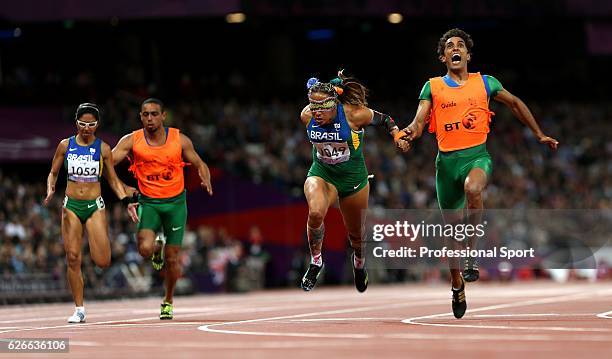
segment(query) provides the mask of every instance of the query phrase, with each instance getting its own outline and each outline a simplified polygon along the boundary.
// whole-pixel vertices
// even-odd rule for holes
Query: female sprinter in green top
[[[306,128],[308,138],[313,146],[312,152],[313,160],[304,185],[304,192],[308,203],[309,211],[307,223],[307,233],[311,255],[310,265],[301,282],[301,287],[306,291],[312,290],[323,267],[323,261],[321,251],[324,234],[324,226],[323,222],[329,207],[338,200],[343,219],[348,232],[349,242],[353,250],[352,258],[355,286],[360,293],[367,289],[368,280],[364,257],[365,211],[368,207],[369,186],[368,175],[363,154],[364,128],[369,125],[377,125],[384,126],[391,136],[395,135],[400,131],[390,116],[368,108],[366,99],[367,89],[355,79],[345,76],[341,70],[338,77],[326,84],[313,77],[307,82],[309,104],[301,111],[301,120]],[[396,146],[404,152],[409,149],[409,142],[399,138],[394,139]]]

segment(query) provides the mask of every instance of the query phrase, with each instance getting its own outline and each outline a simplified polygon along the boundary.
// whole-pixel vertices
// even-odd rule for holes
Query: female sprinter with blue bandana
[[[345,76],[341,70],[338,77],[327,83],[314,78],[309,79],[307,84],[309,104],[301,111],[301,121],[306,126],[308,138],[313,146],[313,160],[304,185],[304,191],[309,207],[307,226],[307,233],[311,255],[310,265],[301,282],[301,287],[306,291],[313,290],[323,267],[323,261],[321,252],[324,235],[324,219],[330,206],[338,199],[341,213],[349,235],[349,243],[353,250],[352,258],[355,286],[360,293],[367,289],[368,279],[364,258],[365,216],[362,212],[368,208],[369,187],[368,176],[363,153],[364,128],[370,125],[383,126],[392,137],[399,133],[398,128],[390,116],[367,107],[367,89],[354,78]],[[405,152],[409,150],[409,143],[399,137],[394,139],[396,147]]]
[[[56,150],[47,182],[47,195],[43,203],[47,206],[55,191],[55,187],[60,168],[65,165],[67,173],[67,183],[62,211],[61,228],[67,262],[67,277],[76,307],[73,315],[68,318],[69,323],[85,323],[85,309],[83,303],[83,280],[81,269],[83,230],[87,229],[91,257],[94,263],[101,268],[109,267],[111,259],[111,250],[104,201],[101,196],[100,177],[104,174],[113,190],[128,208],[129,215],[135,223],[138,219],[135,206],[125,192],[124,185],[117,176],[114,170],[111,150],[108,144],[95,136],[95,132],[98,127],[100,115],[97,105],[90,103],[84,103],[78,106],[75,116],[77,134],[61,141]]]

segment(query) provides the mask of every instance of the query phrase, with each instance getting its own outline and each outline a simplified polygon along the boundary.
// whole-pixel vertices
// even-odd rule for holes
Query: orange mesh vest
[[[488,98],[482,76],[478,73],[470,73],[466,83],[458,87],[449,87],[441,76],[430,79],[432,102],[432,107],[429,128],[430,133],[436,133],[439,150],[444,152],[458,150],[473,147],[485,143],[489,129],[489,124],[494,113],[488,109]]]
[[[182,160],[182,149],[179,130],[175,128],[168,128],[167,138],[165,144],[161,146],[150,146],[146,140],[143,129],[132,132],[133,144],[132,151],[134,159],[130,169],[138,181],[138,186],[141,193],[148,197],[155,198],[170,198],[179,195],[184,189],[184,177],[183,168],[185,164]]]

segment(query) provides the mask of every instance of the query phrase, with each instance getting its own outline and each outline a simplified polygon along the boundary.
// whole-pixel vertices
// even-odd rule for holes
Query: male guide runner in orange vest
[[[483,192],[491,176],[492,162],[485,145],[492,113],[488,108],[489,97],[505,104],[519,120],[530,128],[540,143],[548,145],[553,150],[557,148],[558,141],[544,134],[524,102],[503,88],[499,82],[491,76],[468,72],[467,65],[472,55],[471,50],[474,44],[470,35],[459,29],[448,30],[439,40],[437,52],[440,62],[444,64],[447,70],[445,76],[431,79],[422,89],[416,114],[411,124],[401,131],[406,135],[396,135],[411,142],[420,137],[425,126],[426,120],[430,117],[429,131],[436,133],[439,150],[436,160],[436,189],[438,201],[441,210],[453,210],[453,214],[443,213],[446,221],[461,220],[467,199],[468,218],[471,224],[480,223],[482,219],[483,203]],[[478,279],[479,273],[473,258],[465,258],[465,269],[462,277],[458,260],[449,258],[453,299],[452,307],[455,318],[461,318],[465,313],[467,306],[465,298],[465,281],[474,281]],[[473,236],[468,242],[468,246],[472,248],[477,247]]]
[[[140,220],[137,235],[139,252],[143,257],[152,259],[153,267],[158,270],[166,267],[165,284],[165,297],[161,307],[160,319],[173,319],[173,294],[177,279],[180,275],[179,252],[181,247],[187,219],[187,210],[183,171],[184,159],[197,170],[203,187],[212,196],[209,169],[196,152],[190,139],[177,129],[162,126],[166,116],[162,102],[156,99],[146,99],[141,106],[140,117],[143,128],[124,136],[112,151],[115,164],[120,162],[131,152],[134,158],[130,169],[138,179],[139,195],[139,205],[138,212]],[[163,231],[163,236],[156,236],[159,231]]]
[[[161,146],[149,146],[142,129],[133,132],[133,142],[132,151],[134,158],[130,171],[134,174],[138,181],[138,186],[141,194],[151,198],[169,198],[174,197],[182,193],[184,189],[184,179],[183,168],[185,164],[182,159],[182,150],[180,140],[180,133],[178,129],[174,128],[168,128],[166,143]]]
[[[429,133],[435,133],[439,150],[445,152],[454,151],[477,146],[486,142],[491,118],[494,113],[488,110],[488,97],[482,76],[478,73],[469,74],[467,82],[459,87],[449,87],[441,76],[430,79],[432,102],[432,107],[429,128]]]

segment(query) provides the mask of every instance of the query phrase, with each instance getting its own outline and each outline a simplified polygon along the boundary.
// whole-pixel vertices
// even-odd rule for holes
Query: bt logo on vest
[[[475,127],[475,123],[476,119],[474,115],[470,114],[467,115],[467,116],[460,121],[444,124],[444,128],[447,132],[455,130],[459,130],[459,124],[462,124],[465,129],[472,129]]]
[[[440,106],[442,107],[440,108],[444,109],[457,106],[457,105],[454,101],[450,101],[452,102],[444,103]]]
[[[459,129],[459,123],[461,122],[457,121],[459,122],[455,122],[444,124],[444,128],[446,132],[450,131],[457,130]]]
[[[148,181],[158,181],[161,179],[160,178],[165,180],[168,181],[172,179],[173,178],[172,174],[173,173],[168,171],[160,174],[152,175],[147,175],[146,177]]]

